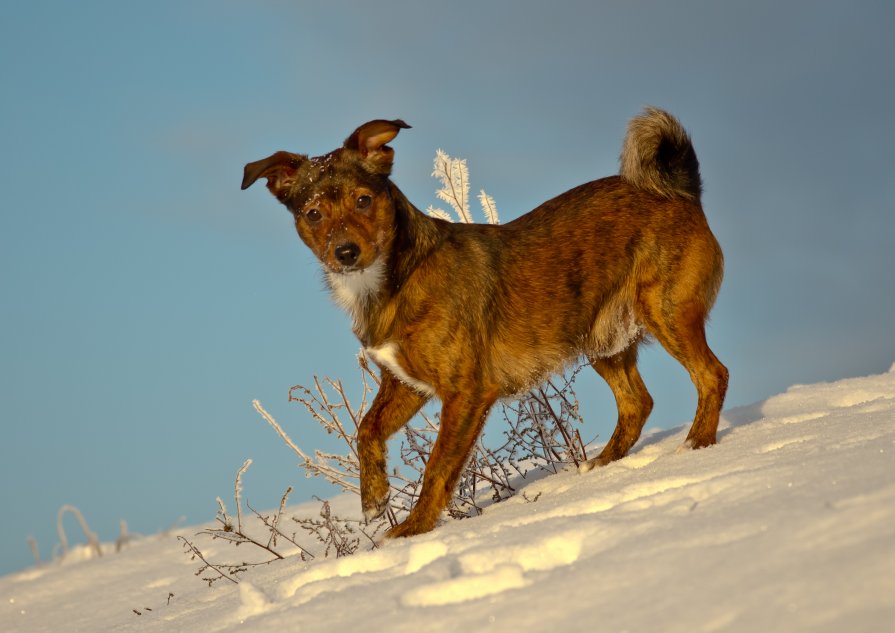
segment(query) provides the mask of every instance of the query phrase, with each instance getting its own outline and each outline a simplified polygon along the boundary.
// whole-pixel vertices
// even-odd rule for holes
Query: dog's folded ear
[[[365,123],[354,131],[344,142],[344,148],[359,152],[369,169],[375,173],[388,175],[391,171],[394,155],[394,150],[385,144],[392,141],[401,129],[408,129],[412,126],[397,118],[396,120],[375,120]]]
[[[244,169],[244,175],[241,187],[244,190],[251,186],[256,180],[263,177],[267,178],[267,186],[271,193],[279,199],[294,183],[298,169],[307,157],[284,151],[280,151],[264,159],[247,164]]]

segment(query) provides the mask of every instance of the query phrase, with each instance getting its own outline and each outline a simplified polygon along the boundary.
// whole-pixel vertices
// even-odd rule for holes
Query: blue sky
[[[397,137],[394,179],[418,207],[436,203],[431,162],[437,147],[468,160],[473,190],[487,189],[506,221],[573,186],[614,172],[626,121],[648,103],[672,110],[690,131],[702,165],[707,216],[726,253],[727,274],[709,331],[709,342],[731,371],[728,407],[760,400],[788,386],[883,371],[895,361],[893,266],[895,259],[894,133],[890,122],[895,106],[895,9],[887,2],[750,2],[376,2],[17,2],[0,8],[0,183],[3,193],[0,221],[0,504],[7,512],[0,549],[0,573],[28,564],[27,535],[35,535],[46,559],[55,540],[55,515],[61,504],[76,504],[103,539],[114,539],[120,518],[141,533],[213,518],[216,496],[229,497],[234,473],[247,456],[255,460],[244,480],[245,495],[256,508],[274,506],[286,485],[296,485],[295,500],[332,491],[302,477],[290,452],[250,408],[258,397],[305,448],[334,446],[286,396],[289,387],[322,373],[351,380],[357,346],[345,317],[327,299],[313,258],[293,233],[288,214],[261,188],[240,192],[241,166],[281,148],[315,155],[331,150],[366,119],[401,117],[414,126]],[[643,375],[657,402],[650,424],[669,428],[691,419],[696,399],[687,376],[657,345],[642,353]],[[609,392],[596,376],[585,372],[577,381],[590,436],[609,437],[616,416]]]

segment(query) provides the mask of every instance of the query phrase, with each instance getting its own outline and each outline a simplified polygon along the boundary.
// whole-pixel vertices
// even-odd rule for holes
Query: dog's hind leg
[[[698,395],[697,409],[694,420],[685,442],[685,448],[702,448],[715,444],[718,423],[728,384],[728,370],[717,358],[707,344],[705,333],[706,307],[697,300],[677,301],[664,299],[652,303],[667,306],[666,312],[651,311],[648,317],[647,327],[668,352],[684,366],[696,388]]]
[[[360,482],[362,509],[368,521],[379,516],[386,510],[389,497],[389,485],[386,467],[386,440],[403,426],[416,414],[429,398],[403,383],[387,370],[382,369],[379,390],[358,429],[358,455],[360,470]]]
[[[698,393],[698,404],[694,420],[685,442],[685,447],[697,449],[715,444],[720,415],[728,385],[729,374],[727,369],[717,358],[708,346],[705,337],[704,323],[689,323],[689,336],[683,337],[681,341],[675,341],[678,351],[672,353],[687,369]]]
[[[491,407],[496,400],[496,394],[475,398],[457,394],[444,399],[439,432],[425,468],[422,489],[418,500],[405,520],[387,532],[389,538],[406,537],[430,531],[436,526],[440,513],[448,506],[465,465],[484,424]]]
[[[653,401],[637,369],[637,342],[618,354],[607,358],[590,358],[591,364],[597,372],[609,385],[616,399],[618,414],[617,424],[613,434],[599,455],[579,465],[579,472],[586,472],[598,466],[602,466],[625,456],[630,449],[636,442],[653,407]]]

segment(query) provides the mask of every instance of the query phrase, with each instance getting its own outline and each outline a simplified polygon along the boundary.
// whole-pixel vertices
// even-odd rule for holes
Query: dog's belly
[[[602,310],[592,325],[574,342],[541,335],[530,339],[538,340],[539,344],[520,345],[516,338],[494,342],[486,348],[471,351],[473,357],[490,368],[484,377],[485,382],[497,386],[503,398],[524,392],[565,369],[584,355],[591,357],[610,357],[620,353],[644,337],[645,328],[637,318],[631,305],[617,303],[609,309]],[[387,341],[377,346],[364,348],[368,357],[403,383],[422,395],[435,396],[439,387],[444,387],[441,372],[421,378],[408,368],[406,354],[411,352],[405,347],[406,342]],[[452,360],[446,348],[445,365],[455,366],[457,359]]]
[[[602,315],[595,322],[589,335],[585,351],[589,355],[604,358],[613,356],[625,350],[642,336],[644,330],[643,326],[636,317],[633,310],[630,306],[623,306],[606,315]]]

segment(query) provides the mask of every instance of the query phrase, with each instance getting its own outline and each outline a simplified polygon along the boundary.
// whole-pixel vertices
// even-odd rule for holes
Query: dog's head
[[[296,230],[300,237],[315,254],[329,274],[361,272],[381,260],[394,239],[394,207],[389,190],[389,180],[395,151],[386,145],[401,129],[411,127],[400,120],[375,120],[362,125],[347,138],[342,147],[323,156],[313,158],[282,151],[245,166],[242,189],[246,189],[261,177],[266,178],[268,190],[293,213]]]

